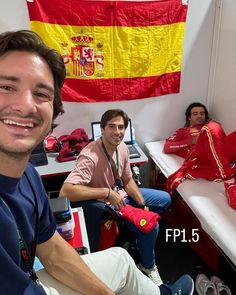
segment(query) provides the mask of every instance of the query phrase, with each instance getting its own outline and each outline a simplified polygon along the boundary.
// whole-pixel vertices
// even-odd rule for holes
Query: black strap
[[[33,267],[35,257],[37,242],[38,238],[39,226],[39,210],[37,196],[35,189],[32,184],[29,177],[25,171],[24,174],[25,175],[30,187],[33,194],[35,206],[35,219],[36,217],[35,226],[34,239],[32,245],[30,254],[28,250],[28,258],[31,258],[26,260],[28,260],[28,262],[25,260],[23,259],[25,258],[21,255],[22,256],[22,260],[24,261],[26,266],[28,271],[29,272],[32,279],[36,282],[38,281],[38,279],[34,270]]]

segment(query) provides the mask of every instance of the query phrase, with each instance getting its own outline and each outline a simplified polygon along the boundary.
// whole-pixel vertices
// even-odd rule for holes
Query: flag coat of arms
[[[27,3],[29,12],[31,29],[40,35],[46,44],[60,52],[63,57],[67,73],[62,95],[64,101],[89,102],[100,102],[138,99],[159,96],[179,92],[181,73],[184,35],[187,11],[187,4],[179,0],[166,0],[137,2],[119,1],[43,0],[35,0]]]

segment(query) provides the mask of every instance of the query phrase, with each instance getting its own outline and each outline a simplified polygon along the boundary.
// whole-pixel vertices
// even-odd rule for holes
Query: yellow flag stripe
[[[167,25],[139,27],[119,27],[107,26],[101,27],[97,26],[93,27],[86,27],[63,25],[42,23],[37,21],[31,21],[31,26],[32,30],[37,32],[44,40],[48,45],[59,51],[62,55],[66,56],[71,53],[71,48],[80,45],[86,46],[93,49],[95,58],[94,65],[96,73],[96,67],[101,70],[103,78],[123,78],[146,77],[157,76],[181,71],[182,57],[182,51],[185,23],[183,22]],[[74,65],[70,59],[68,60],[67,67],[68,78],[81,78],[73,69]],[[76,43],[70,39],[75,36],[86,36],[91,37],[92,41],[88,43]],[[90,79],[96,79],[100,76],[91,75]]]

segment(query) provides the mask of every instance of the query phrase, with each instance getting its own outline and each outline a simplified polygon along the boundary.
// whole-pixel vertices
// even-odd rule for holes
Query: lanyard
[[[102,143],[102,147],[107,159],[112,171],[114,178],[115,181],[118,177],[118,179],[120,178],[119,175],[119,156],[117,148],[116,150],[116,164],[114,167],[114,161],[111,160],[111,158],[108,153],[103,142]]]
[[[36,220],[35,234],[30,253],[29,251],[21,233],[20,230],[17,225],[14,215],[5,200],[0,197],[0,199],[2,202],[8,209],[15,221],[17,229],[19,244],[19,248],[21,256],[21,261],[24,263],[27,270],[31,278],[36,282],[38,278],[37,277],[33,268],[33,263],[35,255],[36,250],[37,240],[39,225],[39,219],[38,204],[36,196],[36,193],[31,183],[27,174],[25,173],[26,178],[29,184],[33,194],[35,202]]]

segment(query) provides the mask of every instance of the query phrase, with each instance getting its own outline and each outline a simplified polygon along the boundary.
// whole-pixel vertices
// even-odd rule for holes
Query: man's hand
[[[111,189],[110,191],[110,195],[108,201],[114,206],[116,206],[114,207],[118,210],[120,210],[124,205],[125,207],[124,196],[120,195],[118,190],[118,192],[117,192]]]

